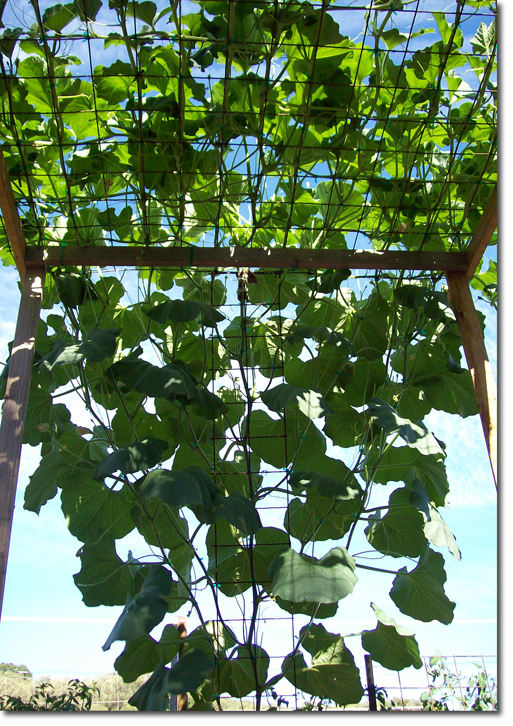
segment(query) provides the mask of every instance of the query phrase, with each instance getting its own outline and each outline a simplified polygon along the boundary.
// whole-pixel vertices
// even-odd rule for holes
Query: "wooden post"
[[[449,289],[449,299],[456,317],[468,366],[473,382],[477,406],[481,419],[495,484],[497,489],[497,406],[495,382],[490,363],[487,354],[483,335],[468,283],[466,273],[447,273],[447,278]]]
[[[11,531],[23,436],[23,431],[28,400],[35,344],[40,312],[45,271],[41,269],[35,269],[26,272],[23,284],[15,336],[9,366],[9,372],[0,428],[0,619],[2,608]]]
[[[372,661],[370,654],[364,654],[367,680],[367,687],[369,702],[369,711],[377,711],[377,707],[375,687],[373,672]]]
[[[23,280],[26,268],[25,261],[26,243],[21,223],[16,206],[15,200],[9,176],[5,163],[1,146],[0,147],[0,207],[15,263],[21,278]]]
[[[188,696],[186,693],[177,695],[173,694],[170,695],[170,711],[183,711],[188,709]],[[187,637],[187,619],[184,617],[178,617],[177,629],[180,634],[180,638],[183,639]],[[182,647],[180,647],[180,651],[173,659],[171,664],[172,666],[177,663],[181,655]]]

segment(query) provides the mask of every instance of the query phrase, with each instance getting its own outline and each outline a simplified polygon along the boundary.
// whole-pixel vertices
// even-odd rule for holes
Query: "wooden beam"
[[[0,206],[9,241],[16,265],[21,279],[23,280],[26,268],[25,261],[26,243],[13,192],[2,149],[0,144]]]
[[[9,371],[0,427],[0,618],[2,608],[11,531],[23,436],[24,425],[29,393],[36,336],[39,321],[45,270],[38,268],[27,271],[24,279],[15,335],[9,366]]]
[[[346,250],[282,248],[269,249],[232,247],[215,248],[201,247],[137,247],[133,246],[89,247],[52,246],[47,248],[27,247],[25,260],[27,267],[89,266],[162,267],[175,267],[236,268],[240,267],[286,269],[331,269],[456,271],[465,272],[467,268],[465,253],[433,252]]]
[[[449,300],[455,313],[468,366],[472,377],[477,405],[481,419],[496,488],[497,488],[497,403],[495,382],[485,345],[484,338],[465,273],[451,273],[446,274],[449,287]]]
[[[188,693],[183,693],[178,695],[172,694],[170,696],[170,712],[188,710]],[[187,618],[184,616],[179,616],[177,620],[177,624],[176,626],[182,640],[187,637]],[[171,665],[172,667],[177,664],[181,656],[183,649],[183,643],[180,647],[179,652],[173,659]]]
[[[473,276],[497,226],[497,189],[494,189],[474,233],[466,252],[468,265],[467,274],[467,281],[471,280]]]

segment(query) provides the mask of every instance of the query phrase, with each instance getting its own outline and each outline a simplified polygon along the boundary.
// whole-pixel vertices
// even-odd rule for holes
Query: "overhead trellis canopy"
[[[496,42],[494,2],[478,0],[454,3],[447,13],[433,12],[420,0],[363,3],[248,1],[154,2],[79,0],[62,5],[32,0],[26,9],[4,13],[1,38],[0,140],[27,244],[39,248],[26,256],[40,263],[44,255],[55,263],[86,263],[92,256],[70,257],[74,247],[188,247],[192,264],[196,248],[231,247],[288,250],[368,250],[428,253],[463,253],[467,248],[496,185]],[[13,260],[2,223],[0,247],[4,261]]]

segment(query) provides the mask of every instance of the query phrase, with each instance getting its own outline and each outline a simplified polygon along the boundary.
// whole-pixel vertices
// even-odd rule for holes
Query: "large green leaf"
[[[449,486],[443,457],[435,455],[424,455],[414,449],[407,447],[390,447],[382,456],[374,473],[373,480],[378,483],[386,484],[391,481],[400,481],[411,484],[416,478],[423,484],[431,501],[437,506],[444,506],[446,497],[449,490]],[[374,464],[377,460],[378,452],[374,451],[367,460],[365,476],[374,470]]]
[[[166,687],[167,693],[180,694],[195,690],[202,685],[205,680],[211,673],[213,666],[213,657],[200,648],[193,648],[186,651],[178,661],[171,669],[166,678]]]
[[[134,522],[130,514],[131,499],[127,495],[126,491],[115,492],[91,479],[79,480],[71,487],[64,488],[61,495],[61,504],[70,532],[83,542],[93,542],[97,540],[99,531],[108,532],[116,539],[120,539],[127,535],[134,527]]]
[[[142,441],[137,441],[126,445],[108,455],[97,467],[95,471],[94,478],[100,480],[119,471],[123,474],[129,474],[151,468],[161,461],[168,446],[167,441],[150,437]]]
[[[312,654],[312,664],[308,667],[302,654],[290,655],[286,657],[282,665],[282,672],[290,683],[300,690],[315,696],[330,699],[343,706],[359,703],[364,693],[360,680],[359,671],[354,662],[353,656],[345,645],[342,637],[328,632],[321,624],[312,624],[301,629],[300,638],[304,648]]]
[[[217,323],[225,319],[225,316],[213,307],[204,303],[194,300],[186,299],[188,300],[172,300],[155,306],[146,313],[149,318],[163,324],[170,322],[178,323],[183,322],[190,322],[198,318],[201,320],[201,324],[207,327],[215,327]]]
[[[273,577],[272,590],[275,595],[287,600],[294,602],[334,603],[351,593],[358,579],[354,574],[355,565],[354,560],[343,547],[336,547],[329,551],[325,556],[320,559],[299,554],[291,549],[282,552],[276,555],[269,568],[269,574]]]
[[[143,349],[139,348],[132,354],[123,359],[116,362],[106,371],[117,387],[121,386],[129,390],[135,390],[149,397],[176,398],[180,400],[187,401],[195,398],[197,393],[196,385],[189,375],[181,366],[169,364],[161,368],[138,358]]]
[[[462,557],[454,535],[442,518],[438,510],[428,504],[428,518],[424,525],[424,532],[426,537],[437,547],[447,546],[452,555],[459,561]]]
[[[439,375],[429,379],[424,382],[424,388],[426,396],[433,408],[455,414],[465,417],[478,414],[478,412],[472,380],[468,370],[463,369],[460,373],[455,373],[445,370]]]
[[[279,384],[279,385],[265,391],[261,395],[261,399],[269,409],[275,412],[279,412],[291,403],[295,403],[301,412],[311,419],[319,418],[331,413],[331,409],[322,396],[316,391],[286,384]]]
[[[397,623],[374,604],[370,604],[376,614],[378,621],[376,628],[371,631],[367,630],[362,632],[362,647],[370,654],[372,659],[388,669],[398,671],[413,665],[416,669],[422,668],[423,662],[420,656],[418,644],[413,633]]]
[[[349,508],[342,506],[336,501],[330,500],[314,491],[308,493],[305,503],[298,499],[292,499],[289,504],[284,517],[284,527],[289,534],[303,543],[311,541],[340,540],[349,530],[356,517],[359,502],[354,501],[354,506]]]
[[[428,548],[421,557],[417,566],[409,572],[406,567],[399,570],[389,595],[401,612],[414,618],[426,622],[437,620],[445,624],[449,624],[453,621],[455,604],[446,597],[444,590],[446,579],[443,556]]]
[[[99,605],[124,605],[128,594],[132,594],[132,578],[128,565],[119,558],[116,552],[113,538],[105,534],[98,542],[84,545],[81,550],[81,571],[73,576],[76,585],[82,593],[83,602],[89,607],[95,607]]]
[[[149,472],[144,478],[139,487],[139,494],[144,500],[155,499],[171,506],[180,508],[186,506],[192,507],[196,506],[207,510],[211,508],[214,500],[219,491],[210,478],[202,469],[196,466],[191,466],[173,472],[165,469],[159,469]]]
[[[160,663],[151,676],[129,699],[128,704],[135,707],[140,711],[166,711],[169,707],[169,691],[167,688],[167,677],[171,671]]]
[[[251,585],[250,562],[237,529],[224,520],[220,521],[210,526],[206,539],[208,558],[208,572],[214,579],[221,592],[229,597],[233,597],[246,591]]]
[[[376,424],[388,434],[398,433],[405,442],[410,446],[417,449],[423,454],[440,454],[444,455],[444,450],[440,445],[438,441],[426,428],[423,424],[415,423],[398,415],[395,409],[380,398],[373,398],[369,401],[367,411],[371,418],[372,422]]]
[[[99,362],[115,354],[116,348],[116,340],[120,332],[119,328],[106,330],[99,328],[93,328],[83,340],[82,342],[71,345],[61,340],[57,340],[52,348],[40,361],[39,365],[43,365],[49,370],[53,370],[54,367],[59,366],[79,363],[86,359],[92,362]]]
[[[154,640],[149,634],[127,641],[124,650],[117,658],[114,664],[116,670],[126,683],[134,682],[139,676],[153,672],[159,665],[169,663],[178,652],[182,642],[180,633],[174,625],[166,625],[159,641]]]
[[[389,501],[389,510],[381,520],[379,513],[370,516],[369,524],[365,530],[366,538],[374,548],[383,554],[395,557],[418,557],[423,553],[428,544],[424,531],[424,518],[417,508],[411,504],[411,491],[407,488],[402,488],[394,491],[391,495]]]
[[[165,597],[170,593],[172,580],[170,571],[163,567],[154,565],[150,569],[138,594],[132,599],[128,599],[124,609],[107,640],[102,647],[104,651],[109,650],[113,642],[120,640],[125,641],[133,640],[149,633],[154,627],[160,623],[167,613],[167,604]]]
[[[252,413],[250,423],[251,447],[254,453],[266,462],[277,468],[284,468],[292,461],[297,454],[296,461],[298,465],[303,460],[324,453],[326,448],[325,439],[319,431],[304,414],[298,411],[287,411],[284,418],[276,420],[270,418],[264,411],[257,410]],[[247,427],[247,418],[243,426]]]
[[[225,497],[218,497],[215,501],[211,510],[203,512],[195,511],[196,516],[202,521],[213,523],[217,522],[221,519],[224,519],[243,533],[247,535],[255,534],[262,526],[260,517],[253,503],[248,499],[238,492],[234,492]]]
[[[259,646],[255,645],[250,649],[246,646],[239,646],[232,652],[230,659],[222,660],[219,665],[219,674],[214,681],[219,695],[227,693],[236,698],[242,698],[258,688],[260,689],[266,682],[270,660],[268,654]]]

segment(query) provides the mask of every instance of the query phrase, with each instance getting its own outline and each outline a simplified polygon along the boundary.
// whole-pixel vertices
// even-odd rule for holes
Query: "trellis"
[[[172,3],[166,14],[151,3],[111,2],[102,19],[117,26],[115,34],[102,35],[96,23],[101,4],[85,0],[47,10],[33,0],[34,29],[9,28],[0,39],[2,58],[2,108],[0,168],[0,201],[7,244],[23,284],[17,329],[11,357],[0,435],[0,553],[1,603],[36,334],[46,272],[55,268],[125,267],[218,270],[332,271],[337,270],[399,271],[445,275],[472,379],[495,482],[497,465],[496,400],[493,378],[469,284],[495,231],[497,219],[495,118],[479,106],[494,93],[495,36],[486,36],[483,50],[468,52],[463,61],[482,65],[477,88],[451,87],[450,69],[463,63],[461,24],[477,14],[485,24],[494,18],[489,3],[456,3],[452,26],[439,19],[440,43],[428,54],[417,44],[416,27],[425,12],[419,4],[373,2],[367,7],[333,3],[203,2],[202,21],[183,15],[182,2]],[[360,20],[364,38],[358,44],[341,35],[337,25],[350,15]],[[69,69],[70,55],[58,56],[58,48],[80,43],[87,73]],[[98,65],[102,46],[116,48],[120,56],[108,69]],[[417,82],[415,101],[404,101],[404,114],[394,113],[399,96],[411,97],[413,79]],[[12,61],[16,46],[24,52],[16,70]],[[53,155],[45,167],[43,151],[51,146]],[[402,30],[385,31],[388,22],[396,22]],[[169,14],[176,30],[170,33],[165,22]],[[161,210],[168,223],[164,226],[154,209]]]

